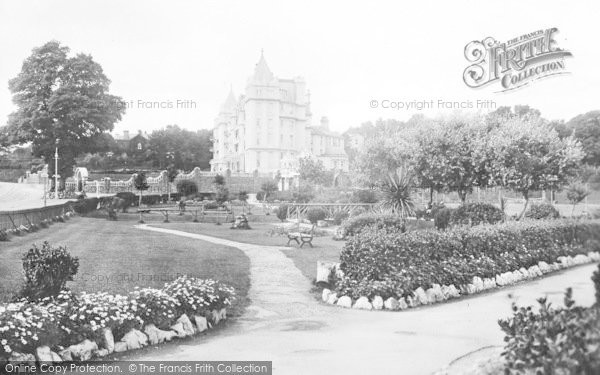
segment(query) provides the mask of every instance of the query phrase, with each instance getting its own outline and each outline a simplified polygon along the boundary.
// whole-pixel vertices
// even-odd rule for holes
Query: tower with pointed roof
[[[312,154],[314,129],[311,125],[310,96],[303,78],[282,79],[275,76],[269,67],[262,51],[259,60],[256,64],[253,73],[247,80],[244,94],[236,98],[232,88],[224,102],[215,121],[213,132],[213,160],[211,160],[211,170],[218,172],[225,171],[268,174],[282,173],[291,176],[298,174],[294,170],[297,165],[297,160],[302,156]],[[341,144],[341,149],[337,148],[339,158],[347,160],[343,147],[343,138],[324,128],[320,135],[326,133],[335,139],[335,145]],[[327,166],[332,163],[323,163]]]

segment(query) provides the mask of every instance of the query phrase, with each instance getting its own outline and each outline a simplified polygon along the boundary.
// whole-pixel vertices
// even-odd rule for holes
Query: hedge
[[[383,229],[387,231],[401,233],[412,230],[418,230],[431,228],[432,224],[428,221],[416,220],[405,220],[397,215],[389,214],[364,213],[359,215],[348,218],[343,225],[344,232],[347,236],[351,236],[361,232],[366,228],[375,227],[379,229]]]
[[[541,261],[554,264],[559,256],[572,256],[598,250],[600,235],[600,221],[584,221],[558,220],[554,221],[537,221],[513,222],[494,225],[483,225],[472,227],[455,227],[445,231],[428,230],[407,232],[403,234],[370,227],[349,238],[340,254],[341,268],[345,275],[338,286],[338,295],[371,296],[378,292],[382,298],[408,296],[418,288],[429,289],[433,284],[458,286],[470,283],[473,277],[492,278],[502,273],[530,267]]]

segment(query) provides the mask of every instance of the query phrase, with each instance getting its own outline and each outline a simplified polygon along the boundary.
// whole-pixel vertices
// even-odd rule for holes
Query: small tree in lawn
[[[523,208],[517,219],[522,218],[527,209],[531,192],[551,189],[558,190],[564,186],[576,173],[583,156],[581,146],[571,137],[561,139],[556,131],[547,125],[539,118],[532,118],[514,117],[500,124],[490,133],[488,148],[492,155],[490,166],[492,174],[498,185],[508,188],[522,195],[524,201]]]
[[[412,176],[401,169],[394,173],[390,173],[387,180],[381,188],[383,197],[382,204],[383,207],[388,208],[395,214],[404,218],[405,218],[414,214],[414,202],[411,196],[412,182]]]
[[[134,185],[135,189],[139,191],[139,200],[138,207],[141,207],[142,201],[142,197],[143,191],[148,190],[149,188],[149,184],[147,183],[147,179],[146,175],[144,171],[140,171],[139,173],[135,174],[134,181]]]
[[[264,182],[261,186],[261,190],[264,194],[264,199],[263,197],[264,202],[266,202],[269,195],[274,192],[278,190],[277,182],[273,181],[266,181],[268,182]]]
[[[566,193],[567,198],[572,205],[571,217],[574,215],[575,206],[581,202],[589,195],[589,191],[587,190],[585,186],[579,183],[573,183],[567,188]]]
[[[242,202],[243,212],[245,212],[245,209],[247,205],[248,196],[249,197],[247,192],[245,191],[240,191],[238,194],[238,200]]]
[[[171,185],[175,180],[178,174],[178,171],[173,164],[170,164],[167,168],[167,174],[168,194],[168,200],[170,203],[171,199]]]

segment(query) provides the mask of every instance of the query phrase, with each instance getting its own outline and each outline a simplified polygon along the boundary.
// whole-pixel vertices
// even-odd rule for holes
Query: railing
[[[72,211],[72,203],[69,202],[64,204],[24,210],[10,211],[0,211],[0,230],[4,230],[17,229],[22,226],[28,227],[33,224],[38,225],[44,220],[50,220],[55,217],[60,216]]]
[[[333,218],[337,212],[345,212],[349,215],[354,214],[357,210],[368,211],[372,211],[377,204],[357,203],[305,203],[301,204],[297,203],[288,204],[287,218],[300,217],[305,216],[308,210],[312,208],[322,208],[326,213],[328,218]]]

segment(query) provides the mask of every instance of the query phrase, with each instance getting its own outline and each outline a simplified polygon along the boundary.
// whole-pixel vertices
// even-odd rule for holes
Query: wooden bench
[[[291,241],[295,241],[302,248],[307,242],[311,248],[313,247],[312,242],[314,235],[315,225],[311,225],[309,226],[300,224],[297,232],[287,232],[288,240],[287,246],[290,246]]]

